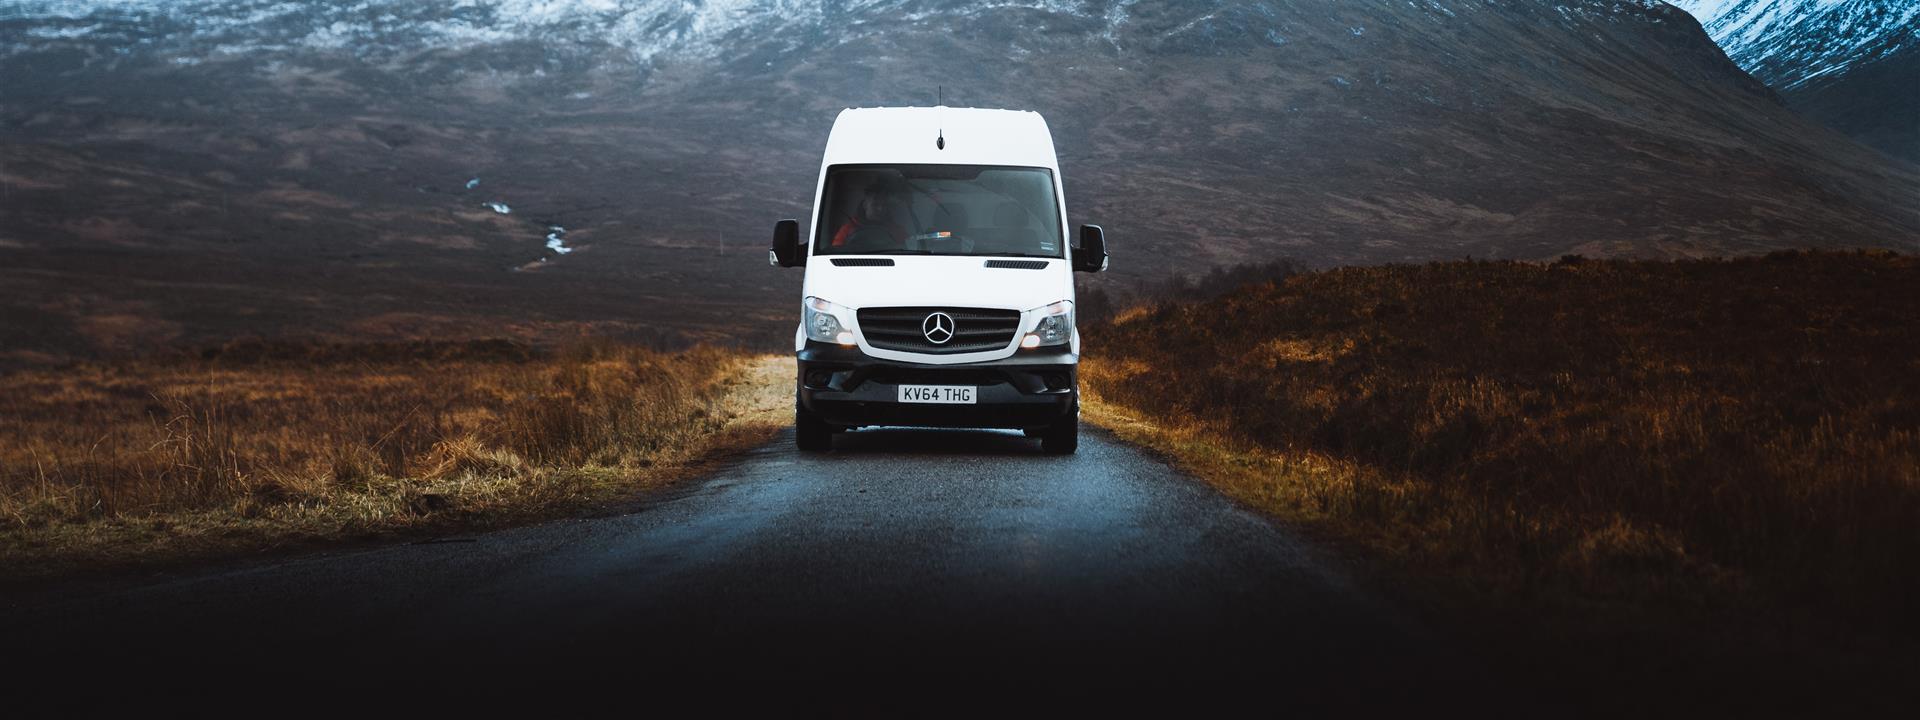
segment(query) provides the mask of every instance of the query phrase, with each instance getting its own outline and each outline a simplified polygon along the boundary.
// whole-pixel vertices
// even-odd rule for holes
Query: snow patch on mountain
[[[555,225],[549,227],[549,232],[546,237],[546,248],[558,255],[563,255],[573,252],[574,248],[567,246],[564,239],[567,230],[561,226]]]

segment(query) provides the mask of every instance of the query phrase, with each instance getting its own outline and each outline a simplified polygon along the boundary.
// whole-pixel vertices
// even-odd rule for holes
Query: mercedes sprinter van
[[[1058,162],[1048,126],[1037,112],[935,107],[851,109],[840,112],[827,140],[805,242],[797,219],[777,222],[769,258],[774,266],[806,268],[795,343],[798,363],[795,416],[798,448],[808,451],[830,450],[834,433],[867,425],[1021,429],[1055,455],[1077,450],[1079,337],[1074,323],[1074,271],[1101,272],[1108,262],[1103,230],[1084,224],[1070,245]]]

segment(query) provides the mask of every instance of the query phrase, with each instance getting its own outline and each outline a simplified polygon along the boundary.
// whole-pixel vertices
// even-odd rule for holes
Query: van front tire
[[[1076,408],[1067,418],[1046,428],[1041,435],[1042,452],[1052,455],[1071,455],[1077,451],[1078,441],[1078,413]]]
[[[796,401],[795,412],[796,446],[801,452],[825,452],[831,450],[833,432],[830,426]]]

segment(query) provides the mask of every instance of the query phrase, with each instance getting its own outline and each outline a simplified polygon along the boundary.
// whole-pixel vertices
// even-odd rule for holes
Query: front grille
[[[867,342],[874,347],[889,350],[933,354],[956,354],[1004,349],[1011,344],[1020,320],[1020,312],[1013,310],[925,307],[896,307],[892,308],[866,308],[858,311],[857,318]],[[941,311],[954,319],[953,339],[944,343],[934,343],[927,338],[923,328],[928,315]]]

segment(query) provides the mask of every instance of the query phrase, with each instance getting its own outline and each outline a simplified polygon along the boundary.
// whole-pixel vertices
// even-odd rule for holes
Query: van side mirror
[[[1109,257],[1102,227],[1089,224],[1080,226],[1079,240],[1074,249],[1073,258],[1073,270],[1081,272],[1102,272],[1108,268]]]
[[[769,255],[769,265],[786,268],[806,265],[806,258],[799,242],[799,226],[797,220],[785,219],[776,223]]]

